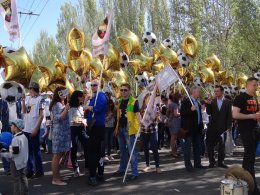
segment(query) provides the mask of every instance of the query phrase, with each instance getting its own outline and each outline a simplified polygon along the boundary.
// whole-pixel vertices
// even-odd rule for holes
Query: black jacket
[[[187,98],[183,100],[181,104],[180,115],[181,113],[181,127],[186,130],[188,130],[188,135],[191,136],[192,136],[199,133],[200,134],[202,133],[203,125],[201,110],[201,107],[199,103],[200,112],[200,116],[201,120],[199,126],[198,123],[198,114],[196,110],[194,111],[191,110],[192,105],[189,99],[190,98]]]
[[[218,99],[213,99],[211,104],[208,104],[207,107],[207,114],[210,115],[209,117],[208,132],[210,133],[221,134],[226,131],[226,130],[231,128],[232,122],[232,104],[230,100],[226,99],[224,99],[220,110],[218,109],[217,100]]]

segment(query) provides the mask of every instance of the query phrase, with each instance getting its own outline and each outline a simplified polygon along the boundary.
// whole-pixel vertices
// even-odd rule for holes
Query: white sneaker
[[[79,177],[80,176],[80,172],[78,167],[75,171],[74,169],[74,173],[73,176],[75,177]]]
[[[106,162],[110,161],[107,155],[104,159],[105,163]]]
[[[110,160],[114,160],[115,159],[111,156],[108,156],[109,161]]]

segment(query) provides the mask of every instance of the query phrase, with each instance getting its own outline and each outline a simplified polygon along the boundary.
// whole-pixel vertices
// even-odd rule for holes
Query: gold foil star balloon
[[[118,43],[124,52],[128,55],[134,54],[139,55],[141,54],[141,47],[139,39],[136,34],[127,29],[125,29],[121,32],[123,33],[119,36],[117,38]]]
[[[197,55],[198,49],[198,44],[194,36],[188,33],[183,39],[181,44],[182,48],[182,49],[184,52],[186,54],[192,57],[195,57],[196,53]]]
[[[246,82],[248,78],[244,73],[240,72],[239,72],[236,77],[237,77],[236,82],[237,86],[241,89],[241,88],[245,87],[246,83]]]
[[[188,72],[188,69],[180,66],[176,69],[177,71],[180,76],[180,77],[184,77]]]
[[[151,49],[153,54],[154,60],[155,61],[157,61],[159,58],[161,54],[159,49],[155,48],[153,48]]]
[[[153,53],[154,57],[155,62],[156,61],[160,59],[160,57],[162,54],[166,49],[166,47],[161,43],[160,43],[158,48],[155,48],[155,47],[151,49]]]
[[[43,74],[43,75],[48,86],[54,83],[59,84],[64,86],[65,84],[65,78],[66,70],[67,66],[66,66],[60,62],[57,58],[50,56],[46,59],[46,63],[42,65],[39,66],[39,68]]]
[[[66,74],[66,78],[67,78],[70,84],[71,85],[69,85],[67,86],[72,86],[75,90],[82,90],[82,88],[81,77],[74,72],[74,71],[69,68],[67,68]],[[66,87],[67,85],[68,84],[66,80],[65,79]]]
[[[127,76],[123,70],[121,69],[120,71],[116,71],[112,73],[113,75],[112,82],[113,82],[118,86],[119,86],[123,83],[127,83],[128,79]]]
[[[120,69],[120,53],[116,47],[115,47],[110,43],[109,42],[109,47],[106,55],[105,62],[105,69],[108,70],[119,71]]]
[[[0,68],[5,66],[4,63],[4,57],[3,52],[3,48],[0,44]]]
[[[138,67],[138,71],[142,72],[144,71],[151,72],[152,70],[153,61],[153,57],[151,57],[147,56],[142,53],[140,54],[142,55],[137,56],[136,59],[129,61],[129,65],[135,67],[137,66]]]
[[[218,83],[221,85],[229,85],[229,86],[233,83],[234,79],[234,77],[231,71],[227,70],[223,70],[225,71],[220,71],[216,74],[217,76]]]
[[[46,78],[46,74],[45,76],[44,73],[40,70],[41,69],[37,66],[33,73],[31,77],[30,82],[35,82],[39,84],[40,91],[45,91],[47,88],[49,84],[49,81],[44,78]],[[48,80],[48,77],[47,78]]]
[[[68,90],[69,94],[71,95],[75,90],[73,83],[67,78],[65,78],[65,86]]]
[[[175,52],[171,49],[167,47],[166,47],[161,43],[160,42],[158,50],[157,48],[152,48],[153,56],[154,54],[154,59],[155,61],[159,60],[163,61],[164,64],[169,64],[174,68],[176,68],[178,66],[178,62],[177,53]]]
[[[214,71],[218,71],[216,72],[220,71],[221,67],[221,63],[218,57],[214,54],[213,55],[207,58],[206,57],[205,64],[207,68],[210,68]]]
[[[194,80],[194,74],[191,70],[190,71],[188,67],[188,72],[185,76],[186,78],[186,82],[187,84],[191,84]]]
[[[95,57],[90,64],[90,70],[92,74],[93,78],[95,78],[99,76],[101,72],[103,65],[100,59],[101,58]]]
[[[215,80],[214,73],[210,68],[205,68],[207,67],[203,68],[198,72],[201,78],[203,83],[214,83],[214,78]]]
[[[162,62],[159,62],[155,64],[152,66],[152,71],[154,75],[158,74],[166,65]]]
[[[69,32],[67,39],[68,43],[70,49],[74,51],[81,51],[84,47],[85,38],[84,33],[79,30],[80,29],[74,28]]]
[[[85,49],[80,52],[77,52],[72,50],[68,52],[67,56],[68,66],[75,72],[80,76],[87,72],[89,70],[90,62],[91,60],[92,62],[92,56],[90,52],[87,50]]]
[[[109,84],[112,88],[113,91],[116,98],[119,98],[120,94],[120,85],[118,85],[114,82],[109,82]]]
[[[91,51],[88,49],[83,49],[80,57],[81,63],[85,64],[84,65],[83,73],[86,74],[90,69],[90,62],[93,60]]]
[[[174,68],[176,68],[178,66],[179,62],[177,57],[177,53],[171,49],[167,47],[166,48],[162,53],[160,57],[160,58],[165,64],[169,64]]]
[[[113,77],[113,74],[111,70],[104,70],[103,73],[103,78],[107,81],[111,81]]]
[[[4,58],[5,70],[5,78],[7,81],[12,80],[17,82],[20,83],[26,87],[27,87],[30,81],[32,74],[36,67],[31,61],[24,47],[21,47],[21,48],[14,52],[9,54],[5,54]]]

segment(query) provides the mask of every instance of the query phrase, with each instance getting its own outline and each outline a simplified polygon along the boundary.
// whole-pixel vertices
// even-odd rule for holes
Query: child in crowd
[[[10,153],[9,153],[11,160],[11,174],[14,180],[14,186],[13,190],[15,195],[19,194],[23,194],[24,195],[28,194],[28,181],[27,179],[25,170],[27,165],[28,155],[28,141],[22,130],[24,128],[24,124],[23,120],[19,119],[14,120],[16,121],[11,122],[11,130],[14,135],[11,146]]]
[[[206,136],[207,126],[209,122],[209,116],[206,111],[206,103],[203,99],[200,103],[201,103],[201,109],[203,124],[203,130],[201,142],[202,150],[201,152],[203,153],[200,155],[204,156],[205,154],[206,146],[205,142],[206,144]]]

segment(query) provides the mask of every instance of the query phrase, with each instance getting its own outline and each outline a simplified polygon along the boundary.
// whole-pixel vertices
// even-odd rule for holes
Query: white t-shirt
[[[8,102],[9,116],[9,123],[17,119],[18,118],[17,115],[17,111],[16,102],[12,103]]]
[[[45,102],[42,96],[30,97],[32,96],[27,96],[25,100],[26,112],[25,114],[24,112],[24,123],[25,127],[23,131],[25,132],[32,133],[32,129],[35,127],[37,122],[39,118],[39,114],[41,109],[45,109]]]
[[[28,141],[25,135],[21,132],[15,134],[12,140],[12,145],[11,143],[12,149],[13,150],[15,149],[13,148],[18,148],[18,154],[12,154],[13,160],[15,163],[16,169],[19,170],[26,167],[27,166],[28,156]]]
[[[73,123],[75,122],[73,122],[75,118],[76,116],[76,118],[80,118],[84,119],[84,114],[83,107],[81,106],[77,107],[79,108],[73,107],[72,106],[69,110],[69,114],[70,126],[80,126],[79,124],[77,125]]]
[[[45,101],[45,116],[48,117],[50,116],[49,106],[50,106],[51,99],[50,98],[46,98]]]

